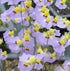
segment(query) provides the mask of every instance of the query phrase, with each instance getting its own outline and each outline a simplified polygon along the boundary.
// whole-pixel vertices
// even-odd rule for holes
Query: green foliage
[[[7,26],[7,24],[2,22],[0,19],[0,28],[6,28]]]
[[[7,51],[7,53],[10,53],[10,49],[9,51],[8,47],[5,43],[1,43],[3,44],[0,44],[0,49],[1,47],[2,51]]]
[[[66,0],[68,6],[70,7],[70,0]]]

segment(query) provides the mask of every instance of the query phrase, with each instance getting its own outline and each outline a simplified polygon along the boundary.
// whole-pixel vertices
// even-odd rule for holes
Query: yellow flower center
[[[70,63],[67,65],[70,66]]]
[[[46,20],[47,23],[49,23],[51,19],[49,16]]]
[[[10,36],[14,35],[14,31],[10,31],[9,33],[9,37]]]
[[[28,50],[31,48],[27,47],[24,49]]]
[[[17,21],[20,19],[16,18],[13,20]]]
[[[57,15],[54,19],[54,22],[57,23],[59,18]]]
[[[29,64],[30,63],[26,62],[25,61],[24,66],[28,66]]]
[[[29,35],[24,35],[24,37],[25,41],[29,41]]]
[[[24,19],[26,20],[30,20],[30,16],[28,16]]]
[[[36,32],[39,31],[39,27],[38,26],[34,28],[35,33]]]
[[[37,50],[37,53],[41,53],[42,51],[41,47],[40,49],[39,47]]]
[[[8,18],[7,16],[6,20],[10,20],[9,16]]]
[[[22,7],[21,10],[21,12],[26,12],[26,8],[24,7]]]
[[[53,0],[48,0],[50,2]]]
[[[22,43],[22,40],[19,39],[15,42],[19,45],[23,44]]]
[[[53,59],[55,57],[56,53],[55,52],[51,54],[51,58]]]
[[[48,49],[46,48],[42,50],[44,51],[42,52],[47,53]]]
[[[42,0],[38,0],[41,2],[42,2]]]
[[[30,29],[29,29],[25,31],[25,34],[30,34]]]
[[[35,22],[34,26],[39,26],[39,23],[37,22]]]
[[[31,1],[25,1],[26,7],[29,7],[27,8],[31,7],[32,3]]]
[[[46,9],[46,6],[43,5],[41,9],[41,13],[42,11],[44,13]]]
[[[63,18],[62,21],[65,21],[66,19],[67,18]]]
[[[66,2],[66,0],[62,0],[61,3],[63,6]]]
[[[66,22],[65,20],[65,24],[69,24],[70,22],[68,19]]]
[[[55,33],[55,30],[54,29],[50,29],[51,34],[52,33]]]
[[[62,39],[58,42],[62,45],[66,44],[65,43],[65,40],[63,39]]]
[[[66,39],[68,40],[69,38],[69,34],[66,33],[64,34]]]
[[[49,9],[44,12],[44,16],[47,17],[49,13]]]
[[[20,7],[15,7],[14,12],[17,13],[20,11]]]
[[[7,52],[5,51],[1,53],[3,54],[1,55],[6,56],[7,54]]]
[[[36,59],[36,61],[38,64],[42,61],[40,59]]]
[[[0,39],[0,43],[3,43],[3,39]]]
[[[32,56],[32,57],[29,58],[30,63],[33,64],[34,63],[36,58]]]
[[[49,38],[50,36],[50,32],[48,32],[50,31],[46,32],[46,38]]]

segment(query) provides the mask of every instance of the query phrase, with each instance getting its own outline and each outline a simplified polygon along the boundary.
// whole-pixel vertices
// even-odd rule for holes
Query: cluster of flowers
[[[52,63],[56,60],[56,56],[64,56],[65,49],[70,45],[70,34],[69,32],[65,32],[64,35],[61,36],[60,30],[53,28],[57,26],[57,27],[62,28],[67,28],[68,31],[70,31],[70,21],[68,19],[64,18],[63,18],[60,16],[58,16],[54,17],[50,15],[50,9],[49,11],[48,6],[52,4],[53,2],[53,0],[32,0],[34,1],[30,0],[0,0],[0,4],[1,2],[2,4],[8,2],[8,5],[11,5],[10,8],[3,13],[1,15],[1,19],[2,21],[7,23],[8,25],[10,21],[15,22],[13,23],[22,25],[23,28],[16,34],[18,35],[16,35],[14,30],[8,30],[3,34],[4,38],[5,41],[11,51],[11,52],[16,53],[17,53],[21,52],[22,54],[23,55],[19,56],[19,60],[18,67],[21,71],[32,71],[30,70],[35,69],[39,70],[43,68],[44,64],[45,63],[47,62]],[[60,9],[64,9],[68,6],[64,3],[66,3],[66,0],[56,0],[55,5],[57,7]],[[61,71],[68,71],[67,67],[65,66],[70,66],[70,63],[65,62],[64,65],[63,63],[64,68],[58,67],[54,70],[56,71],[58,70]],[[53,53],[52,53],[48,51],[48,47],[49,47],[52,46],[54,51]],[[2,52],[2,49],[0,54],[1,54],[2,58],[3,57],[7,56],[6,52]],[[40,29],[41,29],[46,27],[47,31],[41,32],[40,33]],[[34,2],[36,6],[34,7],[32,7],[32,2]]]

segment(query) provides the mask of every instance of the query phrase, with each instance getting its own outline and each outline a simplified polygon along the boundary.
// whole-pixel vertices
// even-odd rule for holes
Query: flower
[[[17,4],[21,1],[23,0],[17,0],[19,1],[13,0],[14,1],[10,0],[11,1],[7,0],[1,0],[0,3],[3,3],[1,4],[8,2],[8,5],[15,4]]]
[[[13,52],[16,53],[20,52],[20,47],[21,49],[20,44],[21,46],[23,41],[18,37],[14,37],[10,40],[9,38],[10,42],[8,42],[9,49]]]
[[[70,34],[66,33],[60,38],[58,38],[58,40],[56,42],[55,46],[53,48],[55,52],[56,52],[58,56],[63,56],[65,51],[65,49],[68,45],[69,47],[69,35]]]
[[[56,53],[55,52],[53,53],[47,52],[46,56],[44,58],[44,62],[47,62],[52,63],[56,61],[56,56],[55,58]],[[46,59],[47,58],[49,59]]]
[[[25,34],[23,40],[23,46],[26,47],[34,47],[35,46],[34,41],[34,40],[29,34]]]
[[[66,0],[57,0],[55,4],[55,6],[59,8],[60,9],[64,9],[68,6],[64,3],[66,3]]]
[[[0,49],[0,60],[4,60],[7,59],[8,56],[6,51],[2,51],[2,49]]]
[[[34,54],[34,47],[24,47],[23,49],[23,53],[24,52],[27,54]]]
[[[3,35],[5,41],[8,45],[8,40],[10,43],[10,38],[11,40],[14,36],[14,31],[13,30],[11,31],[7,30]]]
[[[41,6],[44,5],[44,0],[34,0],[34,1],[37,6]]]
[[[33,65],[29,65],[29,63],[27,62],[24,63],[20,62],[18,64],[18,69],[22,70],[21,71],[25,70],[26,71],[31,71],[33,67]]]
[[[65,60],[63,64],[63,68],[66,70],[70,70],[70,60]]]
[[[50,5],[53,3],[53,0],[45,0],[45,5],[49,6]]]
[[[35,69],[39,70],[43,68],[43,64],[42,66],[41,61],[40,59],[36,59],[36,62],[34,68]]]
[[[59,66],[55,68],[55,71],[68,71],[70,70],[66,70],[60,66]]]
[[[32,62],[34,61],[31,59],[36,59],[32,57],[34,56],[27,54],[23,53],[22,56],[19,57],[19,60],[18,67],[21,71],[25,70],[26,71],[31,71],[33,67],[33,66],[34,65],[30,64],[32,60]]]
[[[1,20],[4,22],[9,22],[11,18],[12,12],[14,10],[14,6],[11,6],[10,8],[3,13],[1,15]]]

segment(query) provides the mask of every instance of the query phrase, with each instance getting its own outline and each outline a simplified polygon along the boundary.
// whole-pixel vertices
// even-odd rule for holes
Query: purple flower
[[[13,52],[16,53],[20,52],[20,47],[21,49],[20,45],[22,45],[22,40],[18,37],[14,37],[14,38],[9,41],[11,42],[8,42],[9,49]]]
[[[57,39],[56,41],[56,45],[54,42],[53,46],[54,44],[53,48],[55,52],[56,52],[58,56],[63,56],[65,51],[65,48],[70,45],[69,42],[69,34],[65,33],[62,37]]]
[[[43,65],[41,63],[42,60],[45,55],[45,53],[43,52],[39,52],[41,53],[38,53],[35,55],[36,59],[34,66],[34,70],[35,69],[39,70],[43,68]],[[39,50],[40,49],[36,50],[39,51]]]
[[[66,60],[63,64],[63,68],[67,70],[70,70],[70,60]]]
[[[59,66],[57,67],[56,67],[55,71],[63,71],[63,68]]]
[[[4,3],[9,1],[8,0],[0,0],[0,3]]]
[[[34,1],[37,6],[41,6],[44,5],[44,0],[34,0]]]
[[[34,37],[36,37],[39,33],[40,26],[38,22],[36,21],[30,23],[32,23],[32,26],[29,27],[32,35]]]
[[[50,58],[48,51],[46,54],[45,52],[43,57],[42,60],[45,64],[46,61],[47,63]]]
[[[62,18],[60,16],[56,16],[52,22],[53,26],[57,26],[60,27],[60,24],[63,24]]]
[[[55,6],[59,8],[60,9],[64,9],[68,6],[64,3],[66,3],[66,0],[57,0],[55,4]]]
[[[47,60],[46,58],[46,62],[52,63],[56,61],[56,56],[55,58],[56,53],[52,53],[52,55],[49,51],[47,54],[49,55],[48,58]]]
[[[13,38],[14,36],[14,31],[11,31],[7,30],[3,35],[5,42],[8,43],[8,41],[11,42],[9,40]]]
[[[15,0],[1,0],[0,3],[3,3],[1,4],[8,2],[8,5],[15,4],[17,4],[21,1],[23,0],[17,0],[19,1]]]
[[[26,47],[34,47],[35,46],[34,41],[34,39],[29,35],[24,35],[23,46]]]
[[[70,70],[65,70],[60,66],[59,66],[55,68],[55,71],[68,71]]]
[[[47,43],[47,39],[46,39],[44,34],[39,32],[37,36],[36,37],[36,41],[37,43],[43,45],[41,46],[45,46]]]
[[[53,3],[53,0],[45,0],[44,3],[45,1],[45,5],[49,6],[50,5]]]
[[[31,71],[33,67],[33,65],[28,65],[27,66],[28,62],[22,63],[24,62],[19,62],[18,65],[18,69],[20,69],[22,71]]]
[[[27,54],[34,54],[34,47],[25,47],[24,49],[23,47],[23,52],[25,52]]]
[[[27,12],[23,13],[21,17],[21,12],[17,13],[15,15],[15,12],[13,16],[11,16],[11,20],[12,20],[16,23],[21,23],[21,25],[28,26],[29,26],[29,23],[30,17]]]
[[[10,7],[10,8],[3,13],[1,15],[1,20],[4,22],[9,22],[10,20],[11,14],[12,16],[12,11],[13,11],[15,7],[13,6]]]
[[[47,62],[52,63],[56,60],[55,55],[57,54],[53,53],[52,54],[49,52],[45,52],[40,48],[38,49],[37,50],[36,58],[41,60],[43,62]]]
[[[31,56],[33,55],[23,53],[20,57],[19,55],[19,61],[22,62],[26,62],[30,56]]]
[[[2,51],[2,49],[0,49],[0,60],[4,60],[7,59],[8,56],[6,51]]]
[[[61,28],[69,28],[69,25],[70,21],[65,18],[61,18],[62,22],[61,20],[61,24],[60,22],[57,26]]]
[[[25,48],[29,47],[29,48],[33,48],[35,46],[34,43],[34,37],[33,39],[30,35],[30,32],[31,34],[30,29],[24,30],[26,29],[21,29],[21,30],[18,35],[23,41],[23,45]],[[21,34],[21,35],[20,36],[20,34]],[[30,50],[31,50],[32,49],[30,49]]]
[[[35,63],[34,69],[35,69],[39,70],[43,68],[43,65],[42,64],[37,62],[38,63]]]
[[[20,50],[20,45],[22,45],[22,41],[18,36],[14,37],[14,35],[13,37],[14,31],[8,31],[10,30],[7,31],[3,34],[4,36],[5,41],[9,47],[9,49],[13,52],[18,53]]]
[[[31,65],[30,62],[32,59],[33,58],[35,58],[31,56],[33,55],[23,53],[22,56],[19,57],[19,62],[18,67],[21,71],[25,70],[23,71],[31,71],[33,67],[32,63]],[[31,57],[31,58],[30,59],[30,57]]]
[[[18,34],[18,36],[21,40],[23,38],[24,34],[24,29],[21,29]]]
[[[56,37],[53,36],[57,35],[55,36],[60,36],[60,31],[59,31],[55,29],[51,29],[49,30],[48,31],[44,33],[39,33],[41,32],[37,33],[40,34],[36,36],[36,39],[37,43],[43,45],[41,46],[50,45],[54,46],[54,44],[58,43],[55,41],[57,41]],[[53,40],[54,38],[54,42]],[[42,41],[41,42],[41,40],[42,40]]]
[[[51,28],[53,24],[52,25],[53,17],[52,16],[48,16],[46,19],[46,28],[49,29]]]

